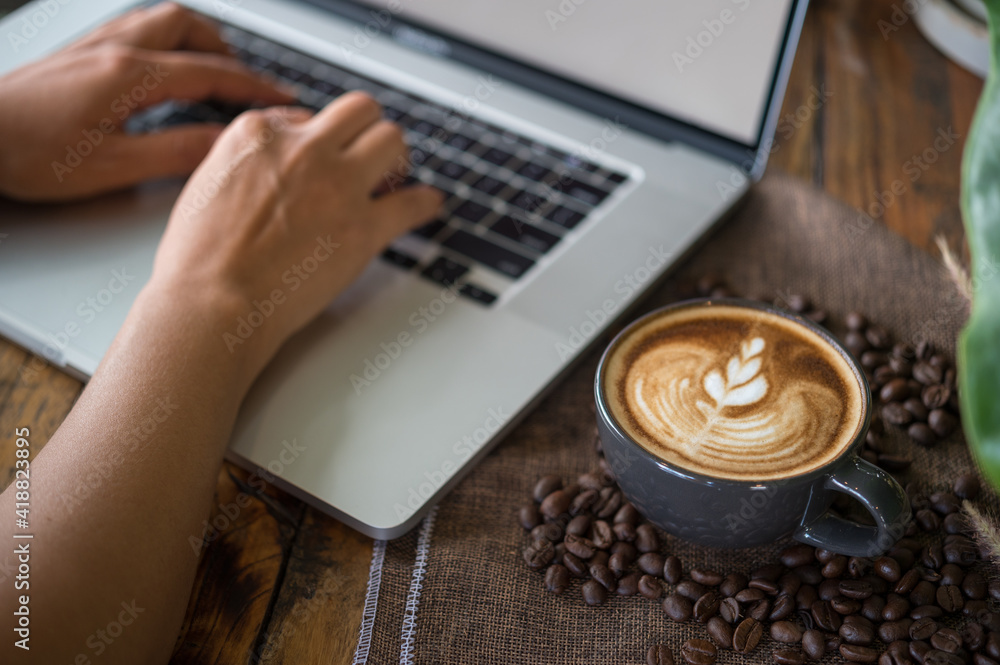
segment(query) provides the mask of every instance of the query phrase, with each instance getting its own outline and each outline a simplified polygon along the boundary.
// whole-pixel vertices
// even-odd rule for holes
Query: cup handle
[[[836,516],[827,510],[812,519],[808,509],[802,523],[793,534],[793,538],[802,542],[849,556],[871,557],[880,555],[890,548],[903,534],[911,518],[909,501],[902,487],[884,471],[853,454],[851,460],[825,476],[820,487],[814,487],[811,501],[821,497],[831,490],[846,493],[860,502],[874,518],[877,526],[867,526]]]

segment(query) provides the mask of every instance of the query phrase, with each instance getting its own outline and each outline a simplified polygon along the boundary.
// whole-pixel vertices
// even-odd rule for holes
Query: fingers
[[[344,147],[353,142],[358,136],[381,118],[381,107],[371,96],[360,92],[350,92],[341,96],[317,113],[314,121],[319,132],[337,148]]]
[[[133,10],[106,24],[72,45],[71,49],[86,47],[104,43],[109,43],[153,50],[188,50],[228,54],[229,50],[213,24],[205,18],[172,2],[165,2],[150,8]]]
[[[200,164],[224,129],[220,125],[200,124],[184,126],[155,133],[124,137],[115,142],[113,153],[110,149],[103,152],[109,163],[103,178],[104,189],[110,190],[131,185],[150,179],[188,175]]]
[[[393,176],[407,163],[408,149],[402,130],[398,125],[387,121],[378,121],[362,132],[346,149],[345,156],[356,161],[360,165],[363,182],[370,183],[372,188],[391,181]]]
[[[206,54],[135,51],[134,81],[144,89],[143,99],[135,99],[139,109],[152,106],[168,99],[200,100],[209,99],[241,103],[290,104],[295,102],[295,96],[276,87],[274,82],[253,72],[234,59],[222,56]]]
[[[440,211],[443,199],[441,192],[428,186],[416,186],[401,189],[383,196],[373,202],[374,214],[373,232],[377,233],[383,245],[405,232],[432,220]]]

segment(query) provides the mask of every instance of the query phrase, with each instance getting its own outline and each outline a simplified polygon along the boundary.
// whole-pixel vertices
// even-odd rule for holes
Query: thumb
[[[108,164],[107,181],[109,188],[126,186],[150,179],[187,175],[194,171],[208,153],[224,127],[213,124],[194,124],[169,129],[154,133],[123,137],[119,141],[113,154],[114,163]]]
[[[394,192],[380,196],[374,204],[376,222],[381,239],[387,243],[404,232],[410,230],[430,221],[439,213],[443,200],[443,194],[438,190],[428,186],[413,186],[400,189]]]

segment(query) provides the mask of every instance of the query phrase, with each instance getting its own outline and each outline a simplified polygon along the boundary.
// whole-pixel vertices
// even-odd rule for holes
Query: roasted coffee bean
[[[736,622],[740,616],[740,607],[735,598],[730,597],[720,601],[719,614],[724,620],[731,624]]]
[[[918,571],[911,569],[902,575],[893,590],[898,594],[909,594],[920,580],[920,575]]]
[[[610,554],[606,551],[595,551],[595,553],[588,561],[588,566],[597,565],[602,565],[607,566],[610,558]]]
[[[888,365],[883,365],[875,368],[873,375],[872,388],[883,385],[898,377],[902,374],[906,373],[902,367],[898,368],[896,366],[906,365],[906,361],[896,359],[890,356]]]
[[[755,602],[747,608],[745,613],[747,617],[753,618],[758,621],[762,622],[767,619],[770,613],[770,603],[768,600],[764,599]]]
[[[824,635],[826,650],[829,652],[838,651],[843,642],[839,635],[835,633],[827,633]]]
[[[627,542],[618,541],[612,545],[609,551],[611,555],[618,554],[622,555],[627,565],[631,565],[635,560],[638,555],[638,552],[632,544]]]
[[[693,609],[691,601],[685,597],[677,593],[673,593],[666,597],[663,603],[664,612],[672,619],[677,622],[683,622],[689,620],[692,615]]]
[[[882,327],[875,325],[870,325],[865,332],[865,336],[871,345],[873,347],[879,349],[888,349],[891,344],[891,339],[889,333]]]
[[[821,570],[821,573],[824,578],[831,579],[838,578],[845,574],[847,563],[847,558],[841,555],[837,555],[825,564]]]
[[[983,613],[989,611],[987,603],[985,600],[967,600],[962,611],[963,616],[974,618],[979,617]]]
[[[909,388],[904,378],[896,378],[883,386],[879,393],[879,397],[883,403],[900,402],[907,398],[909,394]]]
[[[948,628],[942,628],[933,635],[930,639],[931,645],[936,649],[953,654],[958,652],[962,647],[962,636],[955,630]]]
[[[936,589],[934,585],[926,581],[920,581],[908,597],[912,605],[917,606],[934,603],[936,599]]]
[[[745,618],[735,629],[732,642],[734,650],[739,653],[746,654],[754,650],[760,641],[763,634],[763,627],[758,621],[752,618]]]
[[[541,503],[540,510],[543,516],[547,519],[553,520],[569,510],[570,504],[570,500],[566,493],[562,490],[555,490],[545,497]]]
[[[880,577],[890,582],[895,583],[900,579],[901,573],[901,569],[899,563],[893,558],[887,556],[883,556],[876,559],[873,563],[874,572]]]
[[[910,610],[911,606],[910,602],[904,597],[898,594],[892,593],[887,596],[885,605],[882,611],[881,619],[885,621],[895,621],[907,616]]]
[[[692,601],[695,601],[703,595],[706,591],[705,587],[691,580],[684,580],[676,585],[676,592]]]
[[[831,607],[839,614],[844,615],[854,614],[860,611],[863,603],[859,600],[846,598],[848,597],[838,595],[830,600]]]
[[[889,550],[886,555],[895,560],[899,563],[902,572],[912,568],[916,560],[913,550],[896,546]],[[911,521],[910,525],[916,528],[916,523]]]
[[[943,373],[940,368],[935,366],[930,363],[925,361],[914,363],[913,370],[913,377],[919,382],[925,385],[931,385],[940,384],[943,378]]]
[[[937,492],[930,495],[929,499],[931,507],[942,516],[958,511],[961,507],[961,503],[957,496],[949,492]]]
[[[995,600],[1000,601],[1000,580],[991,580],[988,584],[988,594],[991,599]]]
[[[957,612],[961,610],[964,604],[964,599],[960,587],[953,585],[945,585],[938,587],[936,594],[936,598],[938,605],[947,612]]]
[[[524,548],[523,556],[530,569],[540,569],[548,565],[554,559],[554,548],[551,541],[540,537]]]
[[[586,537],[591,527],[592,519],[590,515],[585,514],[583,515],[579,515],[570,520],[565,529],[565,533],[580,537]]]
[[[555,543],[563,539],[563,531],[559,524],[550,522],[538,525],[531,532],[532,540],[545,539]]]
[[[841,654],[847,661],[862,663],[873,663],[877,661],[879,653],[876,649],[865,646],[850,644],[843,644],[838,648]]]
[[[735,595],[746,587],[748,580],[744,574],[737,573],[728,574],[719,586],[719,590],[722,595],[727,598]]]
[[[921,399],[925,407],[929,410],[941,408],[945,406],[951,396],[951,389],[948,385],[939,384],[924,387],[921,392]]]
[[[912,397],[905,400],[903,403],[904,408],[912,415],[915,420],[920,421],[926,420],[928,413],[928,411],[919,397]]]
[[[817,548],[814,552],[815,557],[817,561],[823,564],[827,563],[836,557],[840,555],[833,551],[821,548]]]
[[[770,625],[770,635],[772,639],[778,642],[789,644],[799,643],[802,638],[802,630],[796,625],[789,621],[778,621]]]
[[[886,650],[879,658],[879,665],[914,665],[910,656],[907,641],[896,641],[889,644]]]
[[[672,555],[665,558],[662,572],[664,579],[671,584],[677,584],[680,582],[682,574],[682,566],[678,557]]]
[[[911,657],[918,663],[923,663],[925,655],[931,650],[931,648],[928,642],[921,640],[915,640],[910,642],[909,649]]]
[[[862,331],[867,325],[867,321],[863,314],[851,311],[845,317],[845,323],[850,331]]]
[[[825,631],[832,632],[837,632],[841,624],[841,618],[839,614],[835,612],[828,601],[819,600],[814,603],[811,609],[811,613],[817,627]]]
[[[603,520],[597,520],[592,523],[590,531],[590,539],[596,548],[603,550],[607,550],[616,541],[610,524]]]
[[[967,649],[971,651],[978,651],[985,645],[986,639],[985,631],[980,624],[973,622],[968,622],[962,627],[961,634],[962,642]]]
[[[617,511],[613,519],[613,524],[626,523],[634,526],[640,521],[641,516],[637,509],[630,503],[625,503]]]
[[[541,524],[542,518],[540,513],[536,504],[528,504],[523,506],[519,509],[518,518],[520,524],[524,529],[529,531]]]
[[[589,511],[597,502],[600,497],[598,490],[588,489],[584,489],[574,498],[570,504],[569,511],[570,515],[577,515]]]
[[[605,565],[601,564],[592,564],[589,569],[590,576],[609,591],[615,591],[617,588],[617,578],[613,572]]]
[[[805,317],[819,324],[824,325],[828,317],[828,313],[824,310],[820,309],[813,309],[804,313]]]
[[[569,584],[569,573],[565,566],[558,564],[550,566],[546,571],[545,578],[545,586],[548,591],[557,595],[563,593]]]
[[[588,568],[589,568],[588,564],[576,556],[571,552],[567,551],[563,556],[563,563],[570,572],[570,573],[576,577],[587,577],[589,573]]]
[[[695,619],[701,623],[706,623],[709,618],[718,614],[721,602],[721,596],[716,590],[708,590],[696,601],[693,610],[693,615]]]
[[[829,579],[821,583],[818,588],[819,597],[823,600],[830,600],[841,595],[839,589],[839,580],[835,579]]]
[[[940,650],[933,649],[925,654],[924,658],[923,665],[964,665],[965,661],[957,655]]]
[[[803,665],[807,662],[807,658],[803,652],[795,649],[778,649],[773,652],[772,657],[774,661],[780,665]]]
[[[621,577],[626,571],[631,563],[626,561],[625,556],[620,553],[613,553],[610,557],[607,566],[617,577]]]
[[[845,618],[838,632],[841,638],[846,642],[852,644],[869,645],[875,640],[875,630],[873,624],[862,616],[856,615],[850,615]]]
[[[638,591],[638,585],[640,578],[640,573],[634,572],[623,576],[618,582],[617,591],[618,594],[624,596],[634,596]]]
[[[939,544],[934,543],[926,546],[921,553],[921,564],[925,567],[934,570],[940,569],[947,561],[942,548]]]
[[[924,605],[913,608],[910,612],[909,615],[911,619],[916,620],[927,618],[936,619],[944,616],[944,612],[938,605]]]
[[[709,586],[717,586],[721,584],[724,579],[723,575],[711,570],[694,568],[689,571],[689,576],[695,581],[701,584]]]
[[[557,475],[552,474],[544,476],[537,481],[533,490],[533,497],[535,501],[540,503],[553,492],[562,488],[563,483],[561,478]]]
[[[981,485],[977,476],[971,472],[960,476],[955,482],[953,489],[954,493],[958,498],[972,500],[978,497],[981,490]]]
[[[638,592],[643,596],[651,600],[657,600],[663,595],[663,587],[658,578],[650,574],[646,574],[641,576],[638,583]]]
[[[733,627],[719,616],[714,616],[709,619],[706,626],[706,630],[712,638],[720,647],[728,649],[732,647]]]
[[[778,593],[779,589],[777,582],[764,579],[751,579],[748,584],[748,587],[761,590],[768,595],[774,595]]]
[[[973,564],[978,558],[978,550],[972,542],[965,540],[948,543],[943,549],[945,560],[949,563],[955,563],[959,565],[966,566]]]
[[[867,599],[862,603],[861,614],[871,621],[883,621],[882,614],[886,605],[886,600],[883,596],[877,595],[873,595]]]
[[[791,615],[795,609],[795,601],[793,597],[786,593],[781,593],[774,601],[768,619],[772,621],[777,621],[785,619]]]
[[[658,576],[662,574],[664,563],[664,557],[656,552],[648,552],[638,557],[637,564],[640,570],[644,573],[648,575]]]
[[[940,625],[934,619],[927,617],[916,619],[910,627],[909,633],[911,640],[927,640],[940,629]]]
[[[667,645],[652,645],[647,652],[647,665],[675,665],[672,653]]]
[[[636,536],[635,545],[640,552],[645,553],[657,551],[659,548],[659,539],[655,530],[649,523],[640,524],[636,529]]]
[[[938,530],[941,522],[940,518],[936,513],[929,509],[924,509],[917,511],[915,518],[917,522],[924,531],[931,532]]]
[[[940,568],[940,578],[938,581],[940,585],[960,585],[964,579],[965,574],[961,567],[955,564],[947,563]]]
[[[885,353],[873,349],[864,352],[859,359],[863,367],[867,370],[872,371],[877,367],[885,364],[888,359]]]
[[[787,548],[782,551],[779,556],[781,563],[786,567],[791,569],[810,564],[815,560],[814,547],[804,544],[799,544]]]
[[[603,520],[611,518],[618,510],[622,504],[623,499],[620,490],[613,488],[605,488],[602,492],[602,500],[598,509],[596,509],[597,517]],[[612,490],[609,492],[606,490]]]
[[[943,530],[948,534],[960,534],[966,532],[969,528],[968,522],[962,513],[956,512],[946,516],[942,522]]]
[[[599,492],[603,489],[604,486],[599,475],[592,473],[586,473],[578,476],[577,483],[581,488],[583,490],[593,490]]]
[[[930,410],[927,421],[930,428],[941,438],[947,438],[956,430],[959,424],[957,418],[947,411],[941,408]]]
[[[630,543],[634,542],[636,537],[636,528],[631,523],[625,522],[618,522],[613,525],[612,529],[617,540]]]
[[[843,580],[839,582],[839,589],[840,593],[848,598],[859,600],[866,599],[872,595],[872,584],[864,580]]]
[[[796,610],[803,610],[808,612],[811,608],[813,603],[819,599],[818,594],[814,586],[808,585],[803,585],[795,595],[796,605]]]
[[[584,601],[587,605],[594,606],[600,605],[604,603],[607,597],[607,591],[605,587],[595,580],[591,579],[583,583],[581,587],[581,591]]]
[[[1000,660],[1000,643],[995,632],[990,632],[987,637],[983,650],[986,654],[986,655],[995,660]]]
[[[589,559],[594,555],[595,550],[592,543],[588,539],[575,536],[571,534],[567,534],[564,541],[568,552],[579,558],[584,560]]]
[[[808,657],[813,660],[820,660],[825,655],[826,651],[825,639],[823,635],[820,631],[814,629],[810,629],[803,632],[801,643],[803,650]]]
[[[847,570],[848,575],[853,578],[861,578],[869,574],[872,568],[872,562],[870,558],[853,556],[848,559]]]
[[[881,641],[887,644],[894,641],[908,639],[909,635],[909,629],[912,624],[912,620],[908,618],[904,618],[897,621],[887,621],[882,623],[878,629],[878,636]]]
[[[912,421],[912,416],[903,406],[900,402],[891,402],[883,406],[881,411],[883,420],[893,425],[900,426],[908,425]]]
[[[929,447],[937,443],[938,437],[928,425],[923,422],[917,422],[910,425],[907,429],[907,434],[913,441],[922,446]]]
[[[717,660],[717,649],[714,644],[707,640],[697,638],[693,638],[684,642],[681,648],[681,654],[683,658],[688,665],[712,665]]]
[[[991,658],[980,653],[974,653],[973,656],[973,665],[1000,665],[997,661]]]
[[[987,586],[985,579],[979,572],[969,572],[964,578],[961,584],[962,591],[967,598],[977,600],[986,599]]]
[[[735,596],[736,600],[745,604],[756,602],[765,598],[766,594],[761,590],[753,588],[748,588],[738,592]]]

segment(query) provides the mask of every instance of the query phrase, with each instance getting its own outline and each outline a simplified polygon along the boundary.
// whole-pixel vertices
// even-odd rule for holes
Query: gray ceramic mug
[[[633,322],[617,335],[602,356],[595,379],[598,428],[604,454],[623,493],[645,517],[666,531],[691,542],[718,547],[747,547],[774,542],[789,535],[802,542],[850,556],[875,556],[887,550],[902,536],[911,518],[909,503],[902,487],[882,470],[857,456],[869,428],[871,398],[869,385],[856,360],[828,331],[808,320],[759,302],[737,299],[684,301],[655,311]],[[831,345],[851,365],[863,398],[864,414],[852,443],[824,465],[809,472],[775,480],[752,481],[714,478],[668,463],[635,441],[613,416],[604,385],[607,363],[623,340],[643,324],[686,307],[712,307],[713,303],[761,310],[784,317],[810,329]],[[859,524],[829,512],[836,492],[846,493],[861,503],[874,518],[875,526]]]

